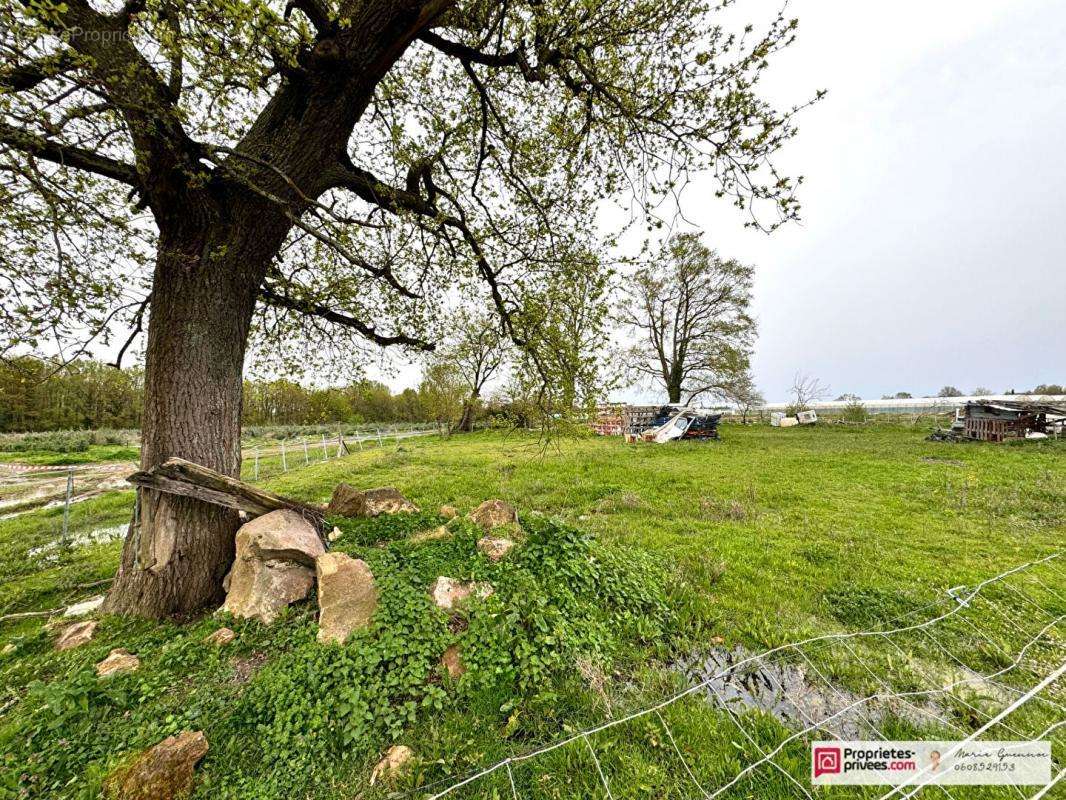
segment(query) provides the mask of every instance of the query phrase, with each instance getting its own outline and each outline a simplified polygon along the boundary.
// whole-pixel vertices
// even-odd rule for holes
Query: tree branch
[[[335,27],[331,21],[329,7],[321,0],[289,0],[285,7],[284,17],[287,21],[293,10],[300,10],[311,23],[319,34],[331,33]]]
[[[151,291],[141,303],[134,317],[135,325],[125,342],[117,353],[115,361],[109,365],[121,370],[121,361],[126,351],[143,329],[143,317],[152,297]]]
[[[139,189],[141,184],[137,171],[133,166],[79,147],[58,143],[0,122],[0,143],[8,145],[22,152],[63,166],[85,170],[121,182]]]
[[[116,15],[107,15],[96,10],[85,0],[69,0],[57,6],[43,5],[32,0],[20,0],[27,13],[59,35],[69,39],[70,47],[85,59],[86,68],[101,85],[128,127],[138,162],[145,177],[143,184],[153,194],[186,188],[189,176],[202,171],[198,159],[200,148],[187,134],[175,109],[175,96],[156,70],[134,44],[128,32],[131,18],[144,8],[144,0],[129,0]]]
[[[64,51],[37,60],[21,66],[11,67],[0,72],[0,90],[19,92],[34,88],[41,83],[55,77],[72,68],[76,60],[70,51]]]
[[[522,52],[518,49],[502,54],[485,53],[469,46],[447,39],[431,31],[427,30],[420,34],[419,39],[441,52],[465,62],[472,62],[494,67],[517,66],[521,64],[524,59]]]
[[[381,346],[404,345],[428,352],[435,350],[435,344],[402,334],[388,336],[377,333],[375,328],[351,316],[331,309],[318,303],[295,299],[279,292],[273,287],[264,285],[260,289],[259,298],[269,305],[321,318],[332,323],[353,329],[369,340]]]

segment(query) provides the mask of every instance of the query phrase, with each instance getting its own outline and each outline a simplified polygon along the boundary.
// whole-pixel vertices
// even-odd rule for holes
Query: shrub
[[[845,421],[861,423],[867,421],[867,414],[865,406],[861,401],[856,399],[849,402],[844,408],[842,417]]]

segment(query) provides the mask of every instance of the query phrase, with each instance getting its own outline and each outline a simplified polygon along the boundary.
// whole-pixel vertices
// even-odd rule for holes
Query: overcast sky
[[[784,399],[795,370],[804,370],[830,384],[835,394],[853,392],[868,398],[901,391],[927,395],[950,383],[966,391],[980,385],[998,391],[1029,388],[1040,382],[1066,382],[1066,4],[1059,0],[898,0],[890,4],[843,0],[795,0],[790,9],[800,20],[799,40],[777,63],[767,85],[775,99],[801,99],[810,88],[828,88],[828,97],[802,117],[800,134],[788,147],[783,163],[805,174],[803,223],[767,236],[742,229],[732,211],[690,196],[688,212],[722,253],[756,264],[755,302],[760,331],[754,366],[757,381],[769,399]]]
[[[764,89],[782,106],[802,101],[819,88],[829,89],[828,97],[801,116],[799,136],[789,144],[779,163],[805,176],[803,221],[768,235],[745,229],[735,208],[714,199],[710,180],[689,188],[685,215],[706,231],[706,240],[724,255],[756,264],[755,309],[761,327],[754,363],[755,379],[769,400],[784,400],[797,369],[818,377],[837,395],[849,391],[870,399],[899,391],[931,395],[947,383],[968,391],[980,385],[998,391],[1029,388],[1040,382],[1066,382],[1066,13],[1063,0],[897,0],[889,4],[845,0],[793,0],[789,13],[800,18],[798,43],[776,58]],[[780,3],[746,0],[738,11],[751,21],[769,19]],[[391,381],[395,386],[414,383],[413,370],[404,369]]]

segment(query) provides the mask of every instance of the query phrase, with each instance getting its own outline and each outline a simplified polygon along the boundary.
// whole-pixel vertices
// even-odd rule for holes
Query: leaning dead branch
[[[325,509],[269,492],[220,473],[206,467],[178,458],[170,458],[161,464],[148,470],[134,473],[126,480],[139,487],[192,498],[244,512],[250,519],[280,509],[293,509],[322,529]]]

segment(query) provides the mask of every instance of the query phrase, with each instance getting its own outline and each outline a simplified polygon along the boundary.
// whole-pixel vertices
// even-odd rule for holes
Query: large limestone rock
[[[461,606],[473,596],[484,599],[493,594],[494,590],[490,584],[483,582],[463,582],[444,576],[439,576],[430,588],[430,593],[434,603],[440,608],[446,610],[454,610]]]
[[[313,570],[301,564],[279,560],[263,561],[254,558],[244,559],[238,558],[230,574],[229,589],[223,609],[237,617],[258,619],[265,624],[271,624],[285,606],[308,597],[314,582]]]
[[[242,526],[236,535],[236,556],[233,566],[224,583],[227,595],[223,609],[237,617],[255,618],[269,625],[286,605],[308,596],[313,585],[313,566],[316,558],[326,552],[315,527],[293,510],[285,509],[266,514]]]
[[[104,783],[104,794],[111,800],[172,800],[186,796],[192,787],[195,766],[208,751],[208,743],[202,731],[187,731],[165,739],[141,754],[131,763],[115,772]]]
[[[87,620],[69,625],[60,634],[55,644],[55,648],[62,651],[80,646],[91,640],[99,623],[95,620]]]
[[[96,665],[96,671],[99,677],[108,677],[119,673],[135,671],[140,667],[140,659],[123,648],[114,648],[108,656]]]
[[[412,749],[404,745],[395,745],[389,749],[373,770],[369,781],[372,786],[379,781],[388,784],[392,784],[408,770],[415,755]]]
[[[501,537],[485,536],[480,539],[477,544],[478,549],[486,555],[490,561],[497,562],[506,556],[516,545],[515,541],[509,538]]]
[[[324,552],[325,548],[314,525],[293,509],[280,509],[258,517],[239,528],[236,537],[236,545],[239,557],[242,551],[262,560],[278,560],[291,561],[313,567],[316,558]]]
[[[374,517],[384,514],[404,512],[416,512],[420,509],[393,487],[384,487],[362,491],[342,482],[335,489],[327,510],[328,514],[352,517]]]
[[[496,527],[517,524],[518,518],[515,508],[503,500],[493,499],[484,502],[471,512],[470,519],[485,530],[489,531]]]
[[[318,641],[343,643],[352,632],[368,626],[377,607],[378,595],[372,572],[366,563],[339,552],[329,552],[316,558],[316,574],[318,582],[318,600],[320,609]]]

